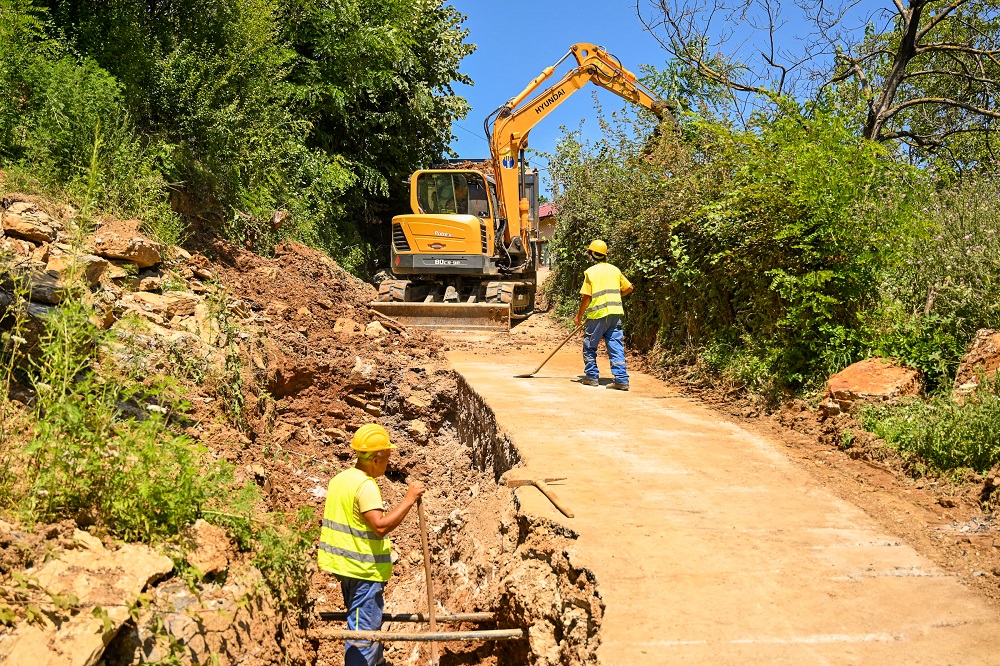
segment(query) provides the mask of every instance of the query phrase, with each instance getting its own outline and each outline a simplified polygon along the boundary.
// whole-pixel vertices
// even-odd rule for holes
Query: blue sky
[[[468,99],[472,108],[466,119],[452,127],[456,138],[451,147],[463,158],[488,157],[488,147],[483,132],[483,121],[489,113],[519,92],[546,67],[555,63],[576,42],[596,43],[620,58],[624,66],[638,74],[640,64],[662,65],[667,57],[657,41],[645,32],[635,13],[634,0],[577,0],[502,0],[496,3],[477,0],[451,0],[451,4],[469,17],[465,25],[471,30],[467,41],[478,45],[477,51],[463,60],[462,70],[475,80],[475,86],[457,85],[456,91]],[[577,92],[531,131],[530,148],[545,152],[554,150],[562,124],[574,131],[583,120],[584,136],[595,140],[599,135],[593,98],[594,90],[607,110],[621,108],[625,103],[614,95],[594,85]],[[570,67],[565,63],[549,81],[553,82]],[[543,168],[544,164],[536,158],[531,165]]]
[[[465,26],[471,31],[466,41],[479,45],[477,50],[463,60],[461,69],[473,78],[475,86],[456,85],[456,92],[466,97],[472,107],[466,119],[454,124],[452,149],[462,158],[488,157],[488,147],[483,132],[483,121],[489,113],[519,92],[547,66],[555,63],[575,42],[593,42],[619,57],[625,67],[638,74],[643,63],[662,68],[669,57],[654,37],[646,32],[635,11],[635,0],[501,0],[497,2],[478,0],[450,0],[450,4],[468,16]],[[561,134],[560,125],[572,130],[581,129],[583,138],[593,141],[601,137],[594,102],[595,93],[607,113],[628,105],[613,94],[595,86],[589,86],[577,92],[531,131],[530,148],[543,152],[552,153]],[[783,24],[776,37],[779,48],[787,54],[798,53],[811,30],[794,6],[786,6],[782,16]],[[747,24],[730,26],[717,22],[712,33],[731,27],[736,31],[722,48],[727,51],[737,50],[743,58],[755,59],[762,44],[762,33],[752,30]],[[893,7],[889,0],[867,1],[856,4],[847,21],[853,33],[861,34],[865,21],[881,8]],[[553,82],[570,67],[565,62],[548,81]],[[536,156],[530,164],[544,170],[545,163]],[[648,8],[647,0],[639,0]]]

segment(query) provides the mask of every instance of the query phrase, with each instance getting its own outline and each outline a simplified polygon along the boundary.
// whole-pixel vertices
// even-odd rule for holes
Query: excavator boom
[[[523,198],[517,167],[523,163],[523,151],[527,148],[529,131],[545,118],[574,93],[590,83],[610,91],[630,102],[649,110],[661,119],[672,118],[671,110],[639,81],[635,75],[621,65],[620,61],[602,47],[587,43],[576,43],[555,65],[548,67],[522,91],[494,112],[493,128],[490,137],[491,154],[494,158],[495,178],[499,188],[501,214],[507,218],[508,226],[504,239],[508,244],[518,235],[526,245],[530,243],[530,232],[521,202]],[[543,91],[529,98],[554,73],[556,68],[571,56],[576,60],[576,66]]]

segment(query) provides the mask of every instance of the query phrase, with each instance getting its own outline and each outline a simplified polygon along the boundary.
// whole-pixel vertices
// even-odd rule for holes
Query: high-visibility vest
[[[585,313],[586,319],[597,319],[612,315],[624,315],[621,292],[621,271],[613,265],[602,261],[590,267],[585,272],[592,289],[590,303]]]
[[[391,544],[389,538],[378,536],[362,518],[355,515],[355,496],[363,483],[374,483],[373,479],[360,469],[350,468],[333,477],[329,485],[322,524],[318,557],[318,566],[324,571],[351,578],[374,581],[387,581],[392,575]]]

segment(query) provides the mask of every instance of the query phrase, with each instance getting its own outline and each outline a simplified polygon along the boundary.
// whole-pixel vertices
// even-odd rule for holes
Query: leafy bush
[[[957,469],[970,468],[982,474],[1000,462],[1000,397],[996,383],[984,382],[977,393],[960,404],[949,396],[942,395],[925,402],[917,400],[898,406],[872,406],[865,409],[860,417],[865,428],[895,447],[919,471],[924,466],[934,472],[946,472]]]
[[[931,388],[948,385],[968,344],[979,328],[1000,328],[1000,281],[997,270],[1000,265],[1000,227],[996,224],[1000,210],[1000,183],[993,177],[974,174],[952,184],[929,181],[919,190],[920,202],[914,206],[915,220],[897,240],[901,248],[900,261],[885,269],[881,287],[881,305],[879,311],[872,315],[872,339],[880,353],[895,357],[925,372]]]
[[[883,269],[896,261],[895,239],[908,222],[910,169],[894,162],[882,146],[858,139],[842,118],[818,110],[807,117],[792,105],[781,114],[755,117],[748,129],[738,131],[710,119],[687,117],[681,138],[617,131],[591,150],[567,136],[553,161],[555,178],[567,185],[561,203],[554,249],[559,263],[558,288],[563,297],[573,301],[586,261],[581,252],[590,238],[601,237],[609,242],[611,257],[637,284],[631,306],[626,308],[630,335],[639,345],[712,352],[704,357],[745,385],[799,387],[823,373],[839,370],[865,353],[867,345],[861,326],[863,315],[878,302]]]

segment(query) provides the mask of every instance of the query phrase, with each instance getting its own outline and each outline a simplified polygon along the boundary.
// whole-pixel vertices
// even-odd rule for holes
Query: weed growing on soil
[[[240,330],[238,325],[230,315],[223,292],[219,290],[207,301],[210,317],[218,324],[220,338],[226,346],[224,372],[214,380],[214,390],[219,397],[227,415],[238,428],[245,431],[248,426],[245,414],[245,399],[243,381],[243,373],[244,359],[238,342]]]
[[[945,473],[966,468],[982,473],[1000,462],[1000,388],[997,383],[982,383],[978,392],[959,403],[949,395],[939,395],[927,401],[914,401],[895,406],[868,406],[862,412],[861,417],[864,427],[896,448],[910,463],[917,472],[927,471]]]
[[[212,492],[216,470],[206,459],[206,452],[184,436],[174,434],[167,426],[167,416],[184,411],[185,405],[172,396],[169,384],[153,381],[146,385],[116,377],[111,372],[99,372],[98,348],[102,335],[88,320],[89,313],[79,301],[71,300],[48,316],[37,354],[27,375],[37,395],[31,413],[34,425],[24,448],[19,478],[22,485],[18,509],[27,520],[53,520],[74,515],[99,524],[123,539],[148,541],[176,533],[187,523],[195,519]]]

